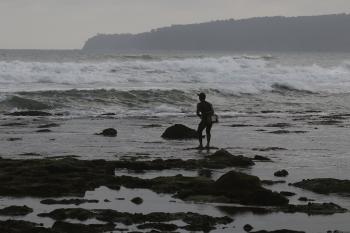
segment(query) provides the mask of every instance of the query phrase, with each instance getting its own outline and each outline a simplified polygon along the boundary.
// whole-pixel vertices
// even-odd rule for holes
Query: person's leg
[[[211,133],[212,124],[211,123],[207,125],[206,128],[207,143],[206,147],[209,148],[210,147]]]
[[[203,121],[201,121],[198,126],[197,132],[198,134],[199,143],[199,147],[203,147],[202,141],[203,135],[202,137],[202,133],[205,127],[205,125]]]

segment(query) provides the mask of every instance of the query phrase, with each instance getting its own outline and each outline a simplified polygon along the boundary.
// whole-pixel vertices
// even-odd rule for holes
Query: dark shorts
[[[198,130],[197,130],[200,134],[205,128],[208,131],[210,131],[212,127],[212,124],[210,116],[208,119],[202,119],[198,126]]]

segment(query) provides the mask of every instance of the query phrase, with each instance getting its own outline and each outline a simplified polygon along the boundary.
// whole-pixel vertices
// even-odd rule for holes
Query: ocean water
[[[326,177],[341,179],[350,179],[350,154],[349,150],[350,126],[350,54],[310,53],[184,54],[146,54],[88,53],[80,51],[23,51],[0,50],[0,157],[19,159],[74,155],[82,159],[105,159],[110,160],[137,157],[142,159],[169,158],[186,159],[201,158],[215,151],[199,151],[190,149],[198,145],[195,140],[181,141],[164,140],[160,136],[167,127],[176,123],[182,123],[196,129],[199,119],[194,115],[198,92],[204,91],[219,116],[220,122],[214,125],[212,132],[212,145],[236,154],[251,157],[262,155],[273,159],[273,163],[257,163],[251,168],[239,170],[266,179],[276,180],[272,173],[281,169],[287,169],[290,174],[285,183],[266,187],[276,191],[291,191],[297,194],[289,199],[292,204],[306,204],[297,200],[302,196],[314,199],[318,202],[333,202],[350,210],[349,196],[339,195],[320,195],[287,185],[304,179]],[[94,191],[87,192],[86,196],[102,200],[98,204],[82,206],[86,208],[115,208],[120,211],[139,212],[186,210],[218,216],[231,215],[217,208],[221,204],[189,203],[178,200],[174,204],[170,195],[159,195],[147,190],[134,190],[122,189],[119,193],[102,187]],[[226,229],[219,228],[216,232],[243,232],[242,227],[249,222],[257,230],[265,229],[272,230],[286,228],[314,233],[330,230],[350,231],[349,213],[321,216],[276,213],[262,216],[247,213],[233,216],[236,220]],[[48,207],[40,204],[38,199],[26,198],[21,199],[1,197],[0,206],[5,207],[12,203],[22,203],[34,208],[36,212],[23,219],[51,225],[52,221],[38,217],[37,213],[50,211],[54,208],[65,208],[61,206]],[[181,174],[189,176],[197,175],[197,171],[168,170],[164,171],[150,171],[143,174],[135,174],[130,171],[120,170],[115,173],[139,176],[143,178]],[[5,114],[22,110],[39,110],[54,113],[52,117],[13,117]],[[143,196],[146,203],[137,207],[128,201],[112,200],[117,196]],[[94,135],[109,127],[117,128],[119,134],[115,139]],[[54,123],[59,125],[46,134],[37,132],[39,125]],[[215,179],[225,174],[226,170],[213,170]],[[277,146],[284,150],[258,150]],[[287,127],[275,127],[275,123],[284,123]],[[113,201],[108,204],[102,202],[106,197]],[[285,130],[285,133],[275,134],[279,130]]]
[[[0,113],[19,110],[45,110],[74,117],[92,116],[112,112],[121,117],[136,116],[188,115],[193,113],[193,107],[197,100],[196,93],[204,91],[220,115],[233,115],[238,112],[246,113],[268,109],[280,110],[285,108],[293,110],[295,106],[306,110],[335,111],[342,109],[349,109],[350,79],[350,54],[299,53],[279,54],[164,54],[129,54],[125,55],[116,53],[106,54],[90,53],[78,51],[26,51],[0,50]],[[329,100],[334,103],[329,105]]]

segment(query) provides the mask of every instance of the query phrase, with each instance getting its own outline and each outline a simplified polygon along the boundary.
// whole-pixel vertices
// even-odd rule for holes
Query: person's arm
[[[213,115],[214,115],[214,109],[212,104],[210,102],[209,104],[211,109],[210,114]]]
[[[202,115],[199,108],[199,104],[197,104],[197,108],[196,113],[198,117],[202,118]]]

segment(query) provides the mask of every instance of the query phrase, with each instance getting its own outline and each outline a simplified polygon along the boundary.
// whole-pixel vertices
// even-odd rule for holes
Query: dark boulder
[[[261,205],[265,206],[267,205],[276,206],[285,205],[289,202],[287,198],[277,192],[273,192],[262,187],[260,179],[258,177],[234,171],[230,171],[222,176],[214,183],[213,188],[213,192],[217,195],[221,195],[225,196],[229,198],[235,202],[243,204],[256,205]]]
[[[71,223],[58,221],[57,220],[52,227],[52,229],[58,232],[71,233],[100,233],[108,231],[113,231],[115,227],[115,225],[111,223],[103,224],[94,224],[84,225],[86,224]]]
[[[253,228],[250,224],[245,224],[247,225],[244,225],[243,229],[247,232],[249,232],[254,229]]]
[[[69,204],[80,205],[86,203],[98,203],[98,200],[94,200],[80,199],[64,199],[60,200],[50,199],[45,199],[39,202],[42,204],[51,205],[71,205]]]
[[[0,232],[3,233],[59,233],[57,232],[47,228],[40,227],[38,224],[30,222],[18,220],[9,220],[5,221],[0,221]]]
[[[139,205],[143,203],[143,199],[139,197],[134,197],[136,198],[131,199],[131,202],[135,203],[133,204]]]
[[[288,171],[287,171],[283,169],[283,170],[278,171],[274,173],[274,176],[279,177],[285,177],[289,175]]]
[[[318,178],[314,179],[307,179],[293,184],[294,186],[308,190],[318,193],[324,194],[335,193],[342,193],[349,194],[350,192],[350,180],[341,180],[330,178]]]
[[[39,111],[18,111],[20,112],[15,112],[6,114],[6,115],[15,116],[51,116],[52,114],[47,112]]]
[[[346,213],[348,210],[340,206],[333,203],[313,203],[309,202],[308,204],[302,205],[288,205],[280,210],[286,213],[297,213],[295,212],[302,213],[306,213],[309,215],[332,215],[338,213]]]
[[[33,212],[33,209],[30,208],[26,206],[11,206],[0,209],[0,215],[11,216],[24,216],[28,214]]]
[[[281,191],[280,194],[287,197],[295,196],[296,194],[292,192],[286,191]]]
[[[46,133],[53,132],[49,129],[40,129],[42,130],[38,130],[35,132],[42,133]]]
[[[162,138],[167,139],[177,139],[181,140],[186,139],[196,139],[198,138],[198,134],[197,131],[186,126],[181,124],[176,124],[166,129],[164,133],[162,134]]]
[[[306,233],[302,231],[297,231],[285,229],[280,229],[282,230],[278,230],[270,231],[262,230],[254,232],[250,232],[253,233]]]
[[[178,229],[178,226],[174,224],[160,223],[145,223],[138,226],[136,227],[139,229],[155,229],[159,230],[163,232],[170,232],[174,231]]]
[[[255,155],[254,160],[260,161],[263,162],[271,162],[271,159],[263,156],[257,155]]]
[[[207,158],[218,163],[219,162],[226,163],[227,165],[234,166],[250,166],[254,165],[254,163],[252,159],[241,155],[233,155],[226,150],[225,149],[221,149],[219,150],[218,150],[213,154],[209,156],[205,157]]]
[[[116,137],[117,135],[117,130],[113,128],[107,128],[109,129],[105,129],[100,133],[98,135],[106,136],[107,137]]]

